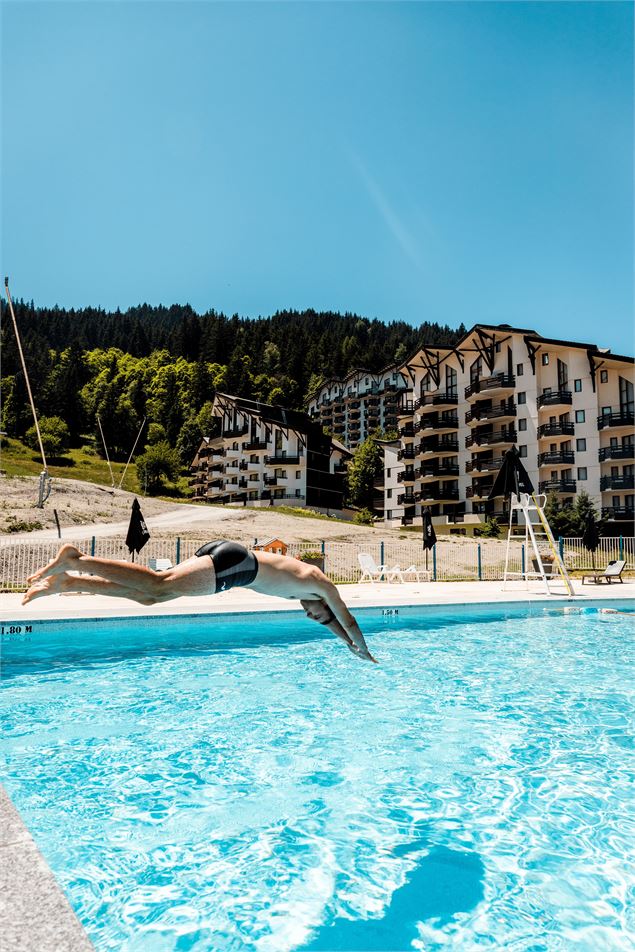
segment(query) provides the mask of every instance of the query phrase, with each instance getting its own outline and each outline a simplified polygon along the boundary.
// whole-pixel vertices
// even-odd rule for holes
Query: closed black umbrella
[[[132,554],[132,559],[134,562],[134,552],[139,553],[150,538],[150,533],[143,517],[138,499],[136,497],[133,502],[131,516],[126,539],[126,545]]]
[[[600,542],[600,532],[594,515],[591,511],[586,514],[585,526],[582,537],[582,541],[584,545],[592,554],[592,563],[593,571],[595,571],[595,554]]]
[[[488,500],[498,496],[508,497],[513,493],[518,496],[522,493],[533,494],[534,487],[522,463],[517,448],[514,446],[504,454],[503,462],[489,494]]]
[[[426,571],[428,567],[428,550],[432,549],[437,540],[435,531],[432,523],[432,519],[429,507],[425,507],[422,511],[422,541],[423,547],[426,552]]]

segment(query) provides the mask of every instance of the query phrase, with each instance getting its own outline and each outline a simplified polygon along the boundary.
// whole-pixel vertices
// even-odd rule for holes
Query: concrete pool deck
[[[36,949],[53,949],[57,952],[80,952],[94,948],[10,799],[0,786],[0,866],[2,870],[0,925],[3,952],[24,952]],[[155,606],[143,606],[127,600],[87,595],[57,595],[36,600],[25,607],[21,605],[22,594],[0,594],[0,624],[50,620],[174,615],[195,613],[221,614],[299,610],[298,602],[265,596],[243,589],[207,597],[183,598]],[[561,583],[553,586],[554,595],[547,595],[538,583],[509,582],[504,592],[500,581],[492,582],[456,582],[351,584],[339,586],[343,599],[351,609],[409,606],[496,604],[511,603],[568,603],[570,599]],[[635,579],[627,579],[622,583],[584,584],[574,580],[577,604],[602,600],[629,599],[635,610]]]
[[[25,606],[21,605],[22,594],[0,594],[0,621],[57,620],[86,617],[90,618],[190,614],[220,614],[242,612],[270,612],[299,610],[298,601],[262,595],[243,588],[204,597],[183,598],[153,606],[143,606],[125,599],[90,595],[55,595],[37,599]],[[349,584],[337,586],[342,597],[351,610],[359,608],[462,604],[524,603],[546,601],[554,603],[570,599],[561,582],[552,584],[553,594],[547,595],[537,582],[531,582],[528,589],[522,581],[508,582],[505,592],[500,581]],[[635,579],[628,578],[622,583],[584,584],[574,579],[575,599],[581,603],[606,599],[635,599]]]

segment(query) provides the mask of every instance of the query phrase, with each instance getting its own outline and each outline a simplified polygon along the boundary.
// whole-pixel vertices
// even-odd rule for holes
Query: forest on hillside
[[[38,414],[63,420],[66,425],[71,445],[78,445],[85,434],[98,434],[98,416],[113,455],[126,457],[143,419],[147,420],[146,443],[164,440],[178,450],[183,465],[188,465],[203,434],[209,432],[211,403],[215,390],[304,410],[309,395],[327,378],[344,375],[358,366],[377,371],[396,360],[401,361],[423,344],[452,344],[466,331],[425,321],[418,328],[401,321],[386,323],[344,313],[283,310],[268,318],[245,319],[212,311],[198,315],[189,305],[168,307],[143,305],[124,311],[108,312],[99,308],[71,309],[37,307],[31,302],[17,301],[14,306]],[[33,423],[11,320],[6,304],[2,301],[2,401],[0,425],[9,437],[22,438]]]

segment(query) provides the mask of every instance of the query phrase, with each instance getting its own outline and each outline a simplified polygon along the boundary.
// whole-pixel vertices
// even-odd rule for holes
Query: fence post
[[[436,546],[436,542],[433,547],[433,580],[436,581],[437,579],[437,567]]]
[[[326,575],[326,558],[325,541],[321,539],[322,566],[322,570]]]
[[[478,576],[478,580],[481,581],[482,579],[482,572],[481,549],[481,544],[477,542],[477,556]]]
[[[176,548],[175,563],[177,566],[180,562],[181,548],[181,541],[180,537],[177,537],[176,542]]]
[[[380,565],[384,565],[384,541],[382,540],[380,544]]]
[[[521,571],[524,577],[525,573],[525,543],[521,544]]]
[[[620,535],[619,540],[619,559],[623,561],[624,553],[624,540],[622,535]]]
[[[96,539],[94,535],[91,539],[91,549],[90,553],[91,557],[94,557],[95,555]]]
[[[559,537],[558,541],[559,555],[561,561],[564,565],[564,541],[563,537]]]

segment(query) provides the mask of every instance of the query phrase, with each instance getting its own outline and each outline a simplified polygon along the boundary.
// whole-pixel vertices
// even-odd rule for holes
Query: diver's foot
[[[64,587],[64,576],[57,573],[39,580],[28,589],[22,600],[22,604],[24,605],[39,597],[47,595],[56,594],[62,592]]]
[[[79,566],[78,563],[82,554],[79,549],[68,543],[62,546],[55,558],[45,566],[28,577],[27,582],[31,584],[42,579],[73,569],[78,570]]]

